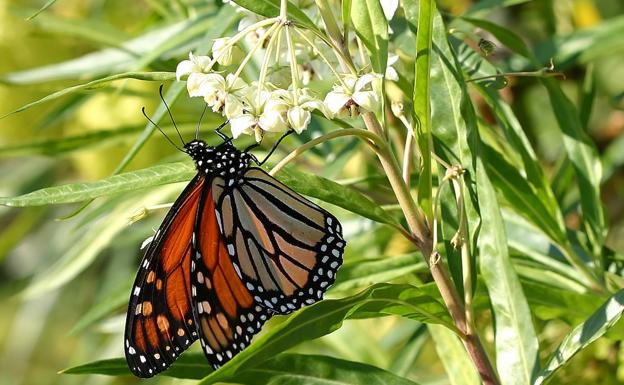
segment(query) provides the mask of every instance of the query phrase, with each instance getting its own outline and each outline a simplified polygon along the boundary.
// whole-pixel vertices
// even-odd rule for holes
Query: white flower
[[[344,116],[351,113],[353,107],[357,113],[361,109],[369,111],[374,111],[378,108],[379,102],[378,96],[372,89],[368,89],[367,85],[381,76],[377,74],[368,73],[359,78],[354,75],[347,75],[343,78],[344,86],[342,83],[334,86],[332,91],[327,94],[324,101],[328,109],[335,115]]]
[[[331,118],[332,115],[323,102],[312,96],[306,88],[298,90],[297,98],[295,103],[294,91],[278,90],[274,93],[285,102],[288,107],[287,118],[289,126],[299,134],[307,128],[311,120],[311,112],[316,109],[320,110],[326,117]]]
[[[385,73],[385,78],[389,80],[396,81],[400,80],[399,79],[398,74],[396,70],[393,66],[397,62],[399,58],[398,55],[394,54],[389,54],[388,57],[387,65]]]
[[[262,89],[259,90],[257,84],[253,84],[245,89],[244,101],[245,107],[242,114],[230,118],[231,131],[234,138],[236,138],[242,134],[250,134],[254,133],[256,136],[256,141],[260,141],[262,137],[263,131],[272,132],[282,132],[288,129],[286,114],[288,110],[288,105],[280,98],[275,94]]]
[[[220,38],[215,40],[212,47],[212,53],[216,60],[220,65],[227,66],[242,60],[242,52],[238,46],[234,45],[227,47],[228,42],[229,38]]]
[[[191,51],[189,54],[189,60],[185,60],[179,63],[176,69],[176,79],[179,81],[183,75],[184,76],[189,75],[193,73],[200,73],[204,72],[207,68],[211,60],[210,56],[195,56]]]
[[[202,96],[209,107],[215,112],[224,114],[228,118],[242,114],[243,108],[240,92],[247,84],[241,79],[229,73],[225,79],[222,75],[215,73],[205,74],[191,73],[187,82],[187,88],[190,96]]]

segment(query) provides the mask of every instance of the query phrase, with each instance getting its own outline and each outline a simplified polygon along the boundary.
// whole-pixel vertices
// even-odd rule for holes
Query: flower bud
[[[215,40],[213,45],[212,50],[213,57],[217,58],[217,63],[224,66],[227,66],[242,60],[242,51],[235,44],[228,46],[228,42],[229,38],[220,38]]]
[[[294,106],[288,110],[287,116],[289,125],[299,134],[306,129],[309,124],[311,120],[311,113],[300,106]]]

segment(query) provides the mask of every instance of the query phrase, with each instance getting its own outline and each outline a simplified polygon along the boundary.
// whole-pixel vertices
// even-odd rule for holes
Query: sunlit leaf
[[[168,370],[164,371],[159,375],[177,378],[188,379],[200,379],[213,371],[202,353],[185,352],[179,357]],[[62,370],[60,373],[65,374],[81,375],[88,374],[98,374],[114,376],[119,376],[123,375],[132,376],[125,359],[123,358],[115,358],[92,362]]]
[[[538,342],[532,320],[531,314],[519,280],[513,268],[508,253],[506,236],[495,192],[482,164],[478,164],[477,170],[479,183],[478,190],[481,216],[483,220],[478,240],[480,259],[480,269],[488,290],[493,309],[496,325],[496,358],[498,370],[502,383],[513,385],[530,385],[533,374],[539,369],[538,352]]]
[[[534,385],[539,385],[545,383],[550,380],[556,371],[570,361],[573,356],[600,337],[619,320],[624,310],[624,290],[620,290],[611,297],[590,317],[584,322],[576,326],[564,339],[556,350],[551,356],[548,362],[535,378]]]
[[[351,18],[353,27],[358,36],[369,51],[373,69],[378,74],[385,74],[388,54],[388,24],[379,1],[373,0],[352,0],[351,5]]]
[[[366,287],[375,283],[382,282],[387,282],[410,273],[429,270],[421,255],[416,253],[397,256],[349,260],[343,264],[334,284],[331,289],[333,291],[340,291]]]
[[[345,319],[375,317],[392,314],[427,322],[440,323],[450,327],[450,320],[444,307],[438,302],[415,287],[407,285],[378,284],[356,295],[342,299],[326,300],[305,308],[299,311],[261,337],[256,340],[246,349],[236,356],[219,370],[208,376],[199,383],[203,385],[226,381],[236,376],[240,371],[256,367],[271,357],[303,341],[314,339],[332,332],[340,327]]]
[[[66,88],[60,91],[56,92],[36,101],[27,104],[13,111],[0,116],[1,119],[13,114],[20,112],[40,104],[54,100],[66,95],[81,91],[90,91],[104,86],[108,83],[121,79],[135,79],[140,80],[161,82],[175,79],[175,73],[165,72],[127,72],[95,80],[87,83]]]
[[[439,357],[445,369],[450,384],[455,385],[477,385],[481,384],[480,377],[468,355],[460,339],[453,333],[447,329],[438,325],[428,325],[429,331]]]
[[[267,17],[278,17],[280,10],[280,0],[234,0],[235,3],[257,14]],[[297,23],[305,27],[318,30],[315,24],[310,20],[308,16],[297,7],[292,4],[293,3],[288,2],[287,11],[289,18]]]
[[[46,188],[13,198],[0,198],[0,204],[19,207],[80,202],[106,195],[132,191],[142,188],[189,180],[196,172],[192,164],[179,162],[154,166],[149,168],[117,175],[97,181],[71,184]]]
[[[373,366],[326,356],[293,354],[281,354],[276,357],[263,363],[261,367],[242,371],[229,381],[237,383],[251,385],[261,384],[306,385],[327,385],[331,384],[340,385],[416,385],[414,382]]]

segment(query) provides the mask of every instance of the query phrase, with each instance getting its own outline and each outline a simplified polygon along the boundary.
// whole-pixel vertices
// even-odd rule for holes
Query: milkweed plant
[[[165,100],[176,110],[201,104],[213,122],[227,122],[234,142],[257,143],[268,149],[284,132],[296,132],[273,156],[270,173],[298,192],[338,208],[348,242],[344,264],[327,299],[275,321],[249,347],[216,372],[197,362],[198,353],[185,353],[166,374],[181,378],[202,378],[201,384],[228,382],[248,384],[280,382],[296,383],[401,384],[427,383],[420,355],[428,339],[435,345],[435,362],[440,362],[451,384],[495,384],[540,385],[552,380],[574,355],[598,340],[617,345],[624,335],[618,322],[624,308],[624,283],[620,268],[622,257],[606,243],[609,229],[600,197],[604,176],[600,154],[585,130],[589,120],[561,89],[567,64],[584,46],[565,57],[545,57],[510,30],[483,17],[496,5],[484,4],[459,16],[438,10],[435,0],[237,0],[189,6],[185,25],[164,31],[165,39],[152,39],[143,50],[149,57],[127,57],[123,72],[97,72],[108,75],[58,92],[18,110],[127,78],[166,84],[162,103],[151,117],[154,124],[166,124]],[[156,129],[150,122],[111,177],[93,182],[46,188],[0,201],[5,206],[28,206],[83,202],[77,215],[101,215],[104,208],[125,213],[124,220],[106,220],[94,230],[109,233],[107,244],[130,223],[139,223],[165,205],[170,193],[133,196],[133,190],[187,180],[193,168],[185,162],[164,163],[133,171],[124,170]],[[563,160],[554,173],[543,167],[506,93],[510,83],[520,79],[537,84],[547,96],[540,108],[553,112]],[[87,363],[65,370],[69,374],[129,374],[122,358]],[[98,252],[53,284],[35,281],[26,292],[57,288],[78,275]],[[379,257],[384,248],[369,245],[371,233],[401,247],[397,256]],[[111,301],[111,308],[90,312],[81,329],[116,312],[122,302]],[[365,328],[341,331],[359,321],[383,336],[381,343],[359,335]],[[167,71],[135,72],[162,57]],[[112,195],[111,203],[98,209],[97,201]],[[566,180],[567,192],[555,185],[551,179]],[[582,86],[591,85],[593,73],[588,69]],[[123,203],[118,194],[131,196],[135,204]],[[201,135],[214,135],[204,121]],[[352,348],[375,352],[342,354]],[[578,103],[583,109],[592,102],[584,99]]]

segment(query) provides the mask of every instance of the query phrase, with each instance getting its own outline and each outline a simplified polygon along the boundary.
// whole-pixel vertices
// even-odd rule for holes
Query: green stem
[[[361,129],[352,128],[348,129],[336,130],[324,135],[318,137],[300,146],[285,157],[277,164],[273,167],[269,173],[270,175],[274,175],[297,157],[303,153],[319,144],[338,137],[347,136],[356,136],[362,138],[366,143],[374,145],[374,149],[385,148],[385,142],[378,136],[368,131]]]
[[[473,295],[472,288],[473,284],[472,277],[472,262],[469,238],[469,231],[466,218],[464,198],[464,181],[460,174],[451,178],[455,192],[459,221],[457,237],[461,245],[462,273],[462,277],[464,296],[464,302],[466,317],[467,334],[472,334],[476,332],[474,321],[474,310],[472,304]]]
[[[259,39],[251,50],[245,57],[234,74],[234,80],[240,76],[240,74],[255,52],[263,45],[265,40],[282,24],[280,23],[276,23],[268,29],[263,36]]]
[[[300,28],[295,28],[295,30],[299,35],[303,39],[315,50],[331,71],[345,89],[349,89],[342,78],[336,71],[333,66],[326,57],[320,50],[314,42],[314,41],[308,38],[303,32],[298,29]]]
[[[265,53],[258,80],[258,87],[257,98],[260,99],[262,93],[260,92],[263,88],[272,53],[272,52],[277,36],[279,36],[281,28],[284,26],[280,21],[277,25],[271,36],[268,44],[266,48]],[[257,100],[257,103],[260,104],[260,100]]]
[[[319,11],[325,25],[328,35],[333,47],[335,48],[335,52],[339,53],[338,58],[341,66],[344,72],[354,72],[355,69],[351,61],[351,56],[343,40],[343,36],[336,20],[332,9],[327,0],[316,0]]]
[[[222,49],[220,55],[216,56],[211,60],[207,66],[206,71],[209,71],[216,63],[219,58],[231,47],[247,35],[247,34],[267,25],[273,24],[279,21],[279,18],[270,18],[253,24],[244,29],[228,40],[226,44]]]
[[[290,57],[290,63],[291,75],[293,90],[293,102],[295,106],[299,106],[298,100],[299,80],[299,76],[297,66],[297,60],[295,51],[294,42],[292,38],[290,29],[290,25],[285,25],[285,31],[288,48],[288,50]]]

